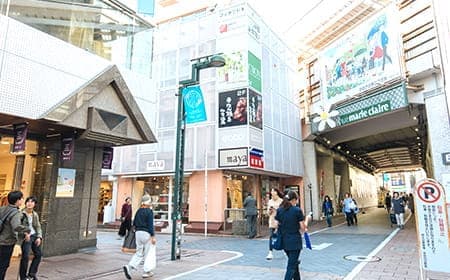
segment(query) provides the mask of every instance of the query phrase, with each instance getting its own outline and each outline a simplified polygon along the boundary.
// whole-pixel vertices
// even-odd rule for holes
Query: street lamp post
[[[184,166],[185,127],[185,116],[182,92],[184,88],[196,85],[199,83],[199,75],[200,70],[212,67],[223,67],[225,64],[225,59],[220,55],[216,54],[198,58],[191,60],[192,68],[191,79],[180,81],[179,83],[177,99],[178,103],[177,114],[176,152],[175,165],[175,174],[173,207],[174,207],[172,218],[172,233],[171,256],[171,260],[181,259],[181,245],[182,217],[182,200],[183,188]]]

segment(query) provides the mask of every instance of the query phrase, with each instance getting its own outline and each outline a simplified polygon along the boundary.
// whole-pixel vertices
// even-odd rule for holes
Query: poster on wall
[[[249,86],[255,89],[256,91],[261,92],[262,83],[261,80],[261,59],[256,56],[252,52],[248,51],[248,76]]]
[[[394,8],[388,8],[365,22],[325,49],[320,55],[321,79],[321,86],[323,90],[324,103],[333,104],[343,100],[397,78],[401,77],[402,73],[400,65],[400,41],[398,15]]]
[[[241,89],[219,93],[219,116],[218,114],[219,122],[219,128],[226,127],[242,125],[247,125],[247,89],[243,88],[245,89]]]
[[[391,191],[396,192],[406,192],[407,190],[405,178],[405,174],[403,173],[391,173],[390,175]]]
[[[262,129],[262,96],[250,89],[249,90],[249,101],[248,112],[249,124],[260,129]]]
[[[217,80],[219,84],[224,83],[229,85],[230,83],[247,82],[247,66],[246,61],[247,57],[244,51],[223,51],[223,56],[225,60],[225,65],[217,70],[218,75]]]
[[[56,193],[55,197],[73,197],[74,195],[75,181],[76,170],[74,169],[60,168],[58,170],[58,176],[56,189]]]

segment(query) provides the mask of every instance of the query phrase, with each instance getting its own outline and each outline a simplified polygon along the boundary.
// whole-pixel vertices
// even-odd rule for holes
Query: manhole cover
[[[381,258],[376,256],[370,256],[352,255],[347,255],[343,257],[345,258],[344,259],[351,261],[362,262],[377,262],[381,260]]]

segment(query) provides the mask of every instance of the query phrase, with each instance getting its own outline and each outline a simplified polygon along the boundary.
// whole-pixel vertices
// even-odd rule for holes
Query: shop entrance
[[[21,190],[26,198],[31,195],[37,195],[32,193],[32,187],[34,183],[34,173],[36,166],[36,157],[38,146],[38,142],[27,140],[25,145],[26,149],[25,152],[18,154],[11,153],[11,147],[14,141],[12,137],[7,137],[3,136],[0,141],[0,202],[1,206],[8,204],[7,199],[7,194],[13,190]]]

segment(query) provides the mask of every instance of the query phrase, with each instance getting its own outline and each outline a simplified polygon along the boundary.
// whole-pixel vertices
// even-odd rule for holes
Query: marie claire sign
[[[165,166],[165,161],[163,160],[155,160],[153,161],[147,161],[146,166],[147,171],[157,171],[164,170]]]

